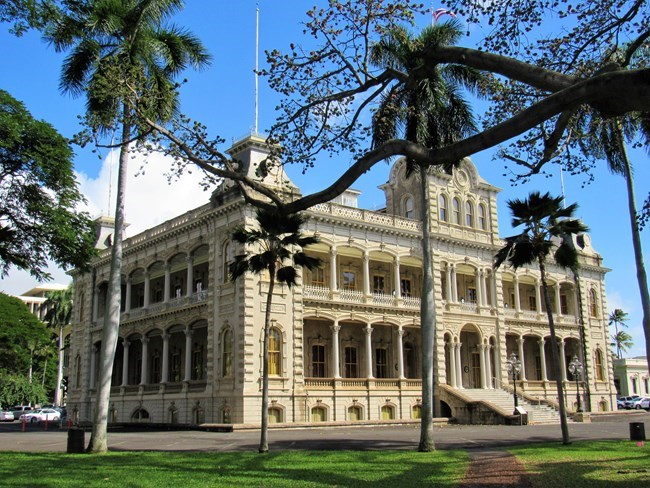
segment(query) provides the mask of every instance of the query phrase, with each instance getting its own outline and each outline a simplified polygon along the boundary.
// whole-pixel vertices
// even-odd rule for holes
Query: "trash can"
[[[630,436],[630,440],[635,441],[646,441],[644,422],[632,422],[629,424]]]
[[[72,428],[68,430],[67,447],[67,453],[85,453],[85,430],[78,428]]]

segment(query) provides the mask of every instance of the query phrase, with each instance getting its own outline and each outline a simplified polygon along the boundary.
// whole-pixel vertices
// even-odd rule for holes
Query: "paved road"
[[[355,426],[320,428],[269,430],[270,449],[304,449],[327,450],[335,449],[364,450],[393,449],[416,449],[419,439],[419,426]],[[259,430],[222,433],[195,431],[155,432],[109,432],[109,450],[208,451],[253,451],[257,449],[259,440]],[[435,439],[437,449],[482,449],[534,442],[557,441],[561,440],[560,425],[508,426],[474,426],[454,425],[435,427]],[[43,427],[27,426],[27,432],[21,432],[20,425],[16,423],[0,425],[0,451],[57,452],[66,452],[68,433],[64,430],[52,430],[44,431]],[[570,432],[572,440],[629,439],[629,422],[642,422],[650,429],[650,412],[627,412],[623,414],[608,416],[588,424],[570,424]],[[86,443],[90,434],[86,432]]]

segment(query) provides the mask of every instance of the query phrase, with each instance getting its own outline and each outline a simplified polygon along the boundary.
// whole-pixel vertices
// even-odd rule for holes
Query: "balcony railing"
[[[309,389],[324,390],[366,390],[373,389],[396,390],[409,390],[420,391],[422,386],[421,379],[371,378],[305,378],[305,387]]]
[[[331,301],[333,295],[336,300],[343,302],[360,304],[369,303],[376,305],[391,307],[396,307],[400,305],[400,300],[391,294],[387,294],[378,292],[372,294],[369,298],[365,297],[362,291],[356,290],[341,290],[335,294],[331,292],[330,288],[321,286],[311,285],[305,285],[303,289],[303,298],[324,301]],[[419,297],[407,296],[401,298],[401,304],[405,308],[419,308],[421,300]]]

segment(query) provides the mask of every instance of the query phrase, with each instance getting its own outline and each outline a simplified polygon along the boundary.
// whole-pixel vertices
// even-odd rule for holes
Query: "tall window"
[[[596,381],[604,381],[604,376],[605,378],[604,372],[603,357],[601,349],[595,349],[595,371]]]
[[[474,226],[474,212],[472,204],[469,201],[465,203],[465,225],[468,227],[473,228]]]
[[[589,297],[590,313],[592,317],[597,317],[598,315],[598,302],[597,295],[596,291],[592,288],[589,292]]]
[[[233,332],[229,329],[224,332],[223,337],[223,344],[222,367],[222,377],[231,377],[233,373]]]
[[[225,243],[223,253],[223,283],[226,283],[230,281],[229,267],[230,263],[234,260],[234,255],[233,244],[229,241]]]
[[[381,293],[381,294],[385,293],[385,283],[384,276],[377,275],[373,275],[373,293]]]
[[[459,225],[461,224],[460,203],[459,199],[457,198],[453,198],[452,203],[452,218],[453,218],[452,222],[455,224]]]
[[[343,289],[346,290],[356,290],[357,287],[356,282],[356,277],[355,272],[351,271],[344,271],[342,272],[343,278]]]
[[[377,348],[375,351],[375,374],[376,378],[388,378],[387,350],[384,348]]]
[[[479,204],[478,209],[478,220],[479,228],[482,230],[487,230],[487,222],[486,209],[485,205],[481,204]]]
[[[271,328],[269,336],[269,348],[268,352],[269,356],[268,359],[269,363],[268,365],[269,375],[274,375],[278,376],[281,375],[281,337],[280,333],[276,328]]]
[[[411,295],[411,281],[408,279],[401,279],[401,295],[404,297],[410,297]]]
[[[325,277],[324,268],[320,267],[313,269],[312,272],[312,285],[315,286],[321,286],[321,287],[325,286]]]
[[[447,200],[446,196],[441,194],[439,197],[439,220],[442,221],[447,222],[448,220],[448,211]]]
[[[413,197],[409,196],[404,200],[404,216],[407,218],[413,219],[415,217],[414,212],[414,201]]]
[[[179,348],[173,347],[171,354],[171,382],[181,382],[181,353]]]
[[[345,360],[345,378],[358,378],[358,367],[357,348],[352,346],[346,346],[344,350]]]
[[[561,314],[566,315],[568,314],[568,303],[567,296],[562,294],[561,296],[560,294],[560,308]]]
[[[150,377],[152,383],[157,383],[161,382],[161,364],[160,351],[156,348],[153,352],[151,356],[151,366]]]
[[[531,311],[535,311],[537,310],[536,297],[531,295],[531,296],[528,297],[529,305],[529,310]]]
[[[325,347],[324,345],[312,345],[312,376],[318,378],[323,378],[326,376]]]
[[[204,357],[205,349],[203,344],[194,343],[194,347],[192,351],[192,361],[191,380],[200,380],[205,379]]]

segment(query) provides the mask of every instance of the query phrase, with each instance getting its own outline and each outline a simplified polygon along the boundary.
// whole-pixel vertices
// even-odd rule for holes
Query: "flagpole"
[[[256,2],[256,32],[255,55],[255,83],[254,106],[254,134],[257,135],[258,133],[258,111],[259,103],[258,99],[259,93],[258,79],[259,61],[259,4],[260,3]]]

